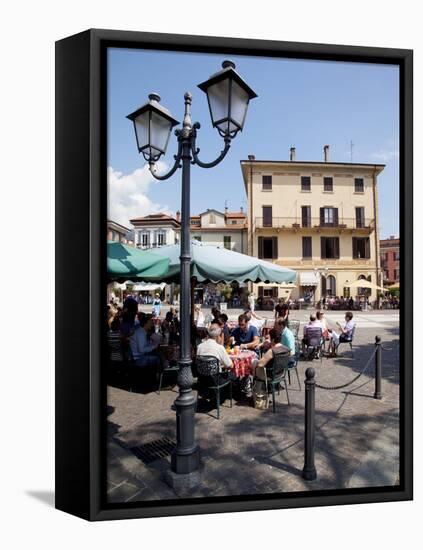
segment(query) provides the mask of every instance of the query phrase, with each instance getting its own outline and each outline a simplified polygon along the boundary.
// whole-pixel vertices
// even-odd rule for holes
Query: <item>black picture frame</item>
[[[56,508],[88,520],[102,520],[177,515],[408,500],[412,499],[413,365],[412,350],[412,273],[413,83],[413,54],[411,50],[242,39],[92,29],[59,41],[56,45],[56,433]],[[400,408],[400,485],[396,487],[328,491],[204,499],[110,505],[105,500],[106,482],[105,393],[100,366],[105,348],[102,333],[103,302],[106,268],[106,176],[106,51],[108,47],[141,48],[164,50],[235,54],[399,65],[400,72],[400,198],[401,280],[408,283],[402,288],[400,322]]]

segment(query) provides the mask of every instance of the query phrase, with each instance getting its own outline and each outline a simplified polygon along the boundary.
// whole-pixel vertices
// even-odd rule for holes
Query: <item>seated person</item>
[[[249,319],[245,314],[241,314],[238,318],[238,324],[239,326],[234,329],[231,334],[231,339],[232,337],[234,343],[240,347],[240,349],[246,349],[255,350],[260,344],[258,332],[256,327],[249,324]]]
[[[173,313],[169,310],[166,314],[165,318],[160,327],[161,332],[164,336],[168,335],[168,342],[172,343],[173,342],[177,342],[179,337],[177,324],[175,321]]]
[[[109,332],[107,334],[108,343],[110,360],[120,362],[124,359],[123,355],[122,340],[122,336],[120,332],[120,323],[118,318],[114,318],[111,324]]]
[[[280,343],[279,337],[279,333],[274,329],[272,329],[269,334],[270,338],[271,346],[266,352],[255,364],[253,368],[253,377],[254,377],[260,380],[266,380],[266,368],[272,367],[272,362],[275,355],[280,354],[284,356],[290,356],[290,349],[284,345]],[[280,374],[280,372],[275,372],[276,375]]]
[[[253,326],[257,329],[258,333],[260,333],[265,321],[265,320],[257,315],[253,310],[249,309],[246,309],[244,313],[247,317],[249,326]]]
[[[158,367],[160,364],[160,358],[156,353],[152,353],[158,349],[159,341],[154,332],[154,326],[153,319],[148,316],[142,316],[139,320],[139,324],[131,335],[130,338],[130,347],[133,359],[135,362],[136,366],[145,367]]]
[[[225,347],[229,345],[230,339],[230,330],[227,323],[228,323],[228,317],[225,313],[221,313],[219,317],[218,316],[219,325],[220,325],[222,329],[223,339],[223,344]]]
[[[323,332],[323,327],[321,321],[317,320],[316,315],[312,314],[310,316],[310,320],[308,324],[304,326],[303,333],[302,348],[303,352],[306,345],[307,345],[309,340],[308,339],[307,332],[311,329],[320,328]]]
[[[219,361],[220,369],[229,369],[233,366],[232,362],[223,345],[223,339],[222,328],[216,323],[212,323],[208,330],[208,338],[197,346],[197,356],[211,356],[217,358]]]
[[[325,340],[327,340],[331,338],[331,336],[329,328],[328,328],[324,312],[322,311],[317,311],[316,314],[316,318],[318,322],[319,320],[322,326],[322,335]]]
[[[350,342],[352,338],[352,334],[355,326],[355,322],[353,320],[353,314],[351,311],[347,311],[345,315],[345,322],[344,326],[338,323],[337,324],[341,331],[340,334],[332,330],[331,355],[336,357],[336,350],[340,343],[345,342]]]
[[[289,321],[287,317],[286,319],[282,320],[281,325],[280,341],[282,346],[286,349],[290,356],[295,356],[295,338],[293,333],[289,327]]]

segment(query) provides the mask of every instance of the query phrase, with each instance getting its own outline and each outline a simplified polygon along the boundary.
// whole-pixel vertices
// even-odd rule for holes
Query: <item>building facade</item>
[[[110,241],[119,242],[123,244],[127,244],[133,246],[134,242],[134,236],[132,231],[128,228],[112,220],[107,220],[107,240]]]
[[[167,245],[175,244],[179,242],[180,226],[180,217],[178,212],[175,217],[162,213],[158,213],[131,219],[130,222],[134,228],[135,244],[138,248],[144,249],[155,248]]]
[[[295,160],[295,148],[291,149],[290,161],[257,160],[252,154],[240,163],[248,200],[248,253],[283,266],[290,267],[298,272],[297,288],[292,291],[292,297],[316,300],[330,296],[350,296],[349,283],[365,278],[377,284],[381,284],[381,276],[379,256],[377,178],[385,165],[329,162],[329,147],[325,145],[323,162],[301,162]],[[265,296],[283,296],[282,289],[270,284],[254,288],[255,294]],[[372,290],[371,299],[376,299],[376,293]],[[358,294],[355,289],[350,295]]]
[[[400,282],[400,239],[393,236],[391,236],[387,239],[380,240],[380,255],[381,267],[383,274],[384,285],[394,284]]]
[[[247,253],[247,217],[242,208],[237,212],[229,212],[226,207],[224,213],[213,209],[209,209],[195,216],[191,216],[190,227],[191,237],[204,243],[204,244],[224,247],[230,250],[242,253]]]

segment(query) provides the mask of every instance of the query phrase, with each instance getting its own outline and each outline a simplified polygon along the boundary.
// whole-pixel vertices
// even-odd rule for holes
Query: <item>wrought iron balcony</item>
[[[315,230],[319,232],[326,230],[336,230],[340,232],[347,230],[362,231],[360,232],[369,233],[373,231],[375,226],[373,219],[340,218],[337,220],[322,220],[318,217],[297,218],[293,217],[278,217],[268,218],[256,217],[254,220],[254,225],[253,229],[274,229],[288,231],[306,231]]]

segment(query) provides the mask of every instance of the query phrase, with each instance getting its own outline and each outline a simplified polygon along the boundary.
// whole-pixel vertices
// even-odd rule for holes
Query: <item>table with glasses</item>
[[[229,356],[231,358],[233,365],[233,371],[237,378],[242,378],[249,375],[253,373],[253,363],[256,358],[257,360],[257,355],[254,351],[246,350],[242,350],[238,354],[230,353]]]

